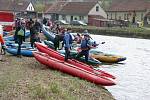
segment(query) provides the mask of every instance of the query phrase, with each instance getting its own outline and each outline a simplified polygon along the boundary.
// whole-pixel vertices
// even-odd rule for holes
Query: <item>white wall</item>
[[[72,16],[73,16],[73,20],[78,19],[76,20],[80,20],[80,17],[79,15],[66,15],[66,21],[70,23],[71,17]],[[88,16],[83,16],[83,19],[80,21],[86,22],[84,23],[88,23]],[[59,15],[59,20],[60,20],[64,19],[61,17],[64,15]]]
[[[107,14],[106,13],[103,9],[104,8],[101,8],[99,3],[98,3],[89,11],[88,15],[99,15],[105,17],[103,18],[107,18]],[[98,6],[99,7],[99,11],[96,11],[96,7]]]
[[[26,10],[29,11],[35,11],[35,10],[31,2],[30,3],[27,8]]]
[[[112,19],[117,19],[117,20],[121,18],[121,20],[125,20],[124,16],[125,14],[129,14],[131,12],[109,12],[107,13],[108,15],[108,19]],[[142,18],[141,14],[142,16],[142,13],[144,18],[145,12],[136,12],[135,22],[136,21],[143,21],[142,19],[141,16]],[[132,22],[133,17],[133,13],[132,11],[131,13],[128,17],[130,22]],[[116,14],[116,18],[115,18],[115,14]],[[112,14],[112,18],[111,16]]]
[[[44,14],[44,16],[43,17],[51,19],[51,14]]]

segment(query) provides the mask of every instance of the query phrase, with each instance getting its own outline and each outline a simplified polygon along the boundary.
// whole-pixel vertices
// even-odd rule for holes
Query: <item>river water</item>
[[[116,82],[117,80],[117,85],[108,87],[106,87],[112,94],[115,98],[117,100],[150,100],[150,40],[144,39],[130,38],[116,37],[112,36],[92,35],[92,38],[97,41],[96,42],[100,43],[104,41],[106,43],[104,44],[100,44],[98,48],[98,50],[102,51],[106,53],[114,54],[123,56],[127,57],[127,60],[122,62],[123,63],[117,64],[107,65],[103,65],[102,71],[103,70],[104,70],[116,76],[117,77]]]

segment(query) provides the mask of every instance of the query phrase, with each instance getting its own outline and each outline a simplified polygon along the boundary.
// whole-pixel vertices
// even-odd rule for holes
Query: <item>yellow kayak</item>
[[[98,51],[91,51],[90,54],[91,52],[91,57],[92,57],[102,62],[111,63],[116,63],[126,60],[126,57],[115,55],[110,54],[106,54],[102,52]]]

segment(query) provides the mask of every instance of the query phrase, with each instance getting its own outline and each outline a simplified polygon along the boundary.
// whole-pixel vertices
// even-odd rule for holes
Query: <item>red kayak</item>
[[[93,69],[93,67],[84,63],[77,61],[79,60],[72,59],[68,59],[68,61],[67,62],[73,65],[78,66],[78,67],[93,73],[97,75],[103,77],[101,76],[110,78],[115,79],[115,76],[112,75],[101,70],[97,70]],[[35,44],[38,50],[41,52],[48,54],[50,56],[62,61],[64,61],[64,56],[58,52],[50,48],[49,48],[45,45],[41,43],[36,42]]]
[[[93,73],[78,67],[74,65],[70,64],[67,62],[60,60],[57,59],[49,56],[48,54],[39,52],[33,52],[33,54],[36,59],[37,60],[41,63],[50,67],[54,69],[56,69],[66,73],[70,74],[74,76],[81,77],[79,78],[85,79],[93,83],[100,85],[106,86],[110,86],[115,85],[115,82],[111,80],[104,77],[102,77],[98,76]]]

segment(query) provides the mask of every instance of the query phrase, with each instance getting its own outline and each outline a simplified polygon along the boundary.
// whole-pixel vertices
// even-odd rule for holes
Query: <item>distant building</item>
[[[111,6],[110,7],[106,12],[107,12],[107,17],[108,19],[119,20],[127,20],[133,23],[135,23],[139,21],[143,21],[146,25],[147,24],[149,23],[150,25],[150,2],[146,0],[129,0],[131,1],[125,0],[120,0],[117,2],[112,2]]]
[[[101,7],[99,2],[56,2],[48,9],[47,10],[45,13],[45,17],[51,18],[53,20],[66,20],[67,22],[71,22],[73,20],[80,20],[93,26],[103,26],[102,23],[104,20],[103,19],[106,19],[107,18],[107,14],[105,12]],[[102,22],[101,20],[102,20],[103,20]]]
[[[32,2],[27,1],[23,1],[9,0],[11,1],[7,0],[0,0],[0,11],[7,11],[12,12],[17,16],[24,16],[22,17],[27,16],[25,17],[29,16],[27,17],[33,17],[34,15],[34,18],[36,14],[35,9],[32,3]]]
[[[56,0],[57,2],[61,2],[65,1],[66,3],[66,1],[71,2],[96,2],[101,0]]]

